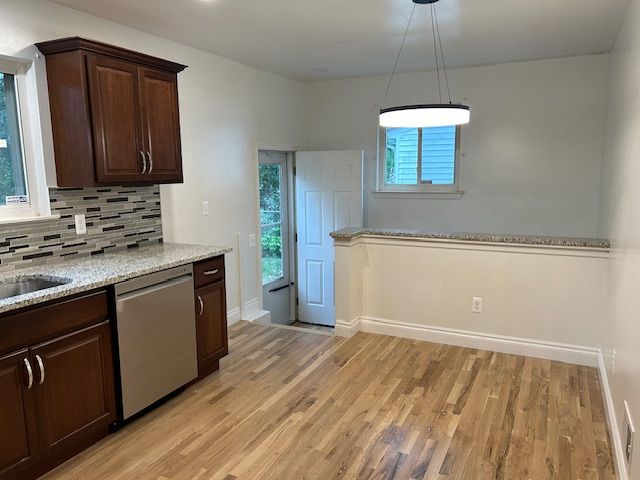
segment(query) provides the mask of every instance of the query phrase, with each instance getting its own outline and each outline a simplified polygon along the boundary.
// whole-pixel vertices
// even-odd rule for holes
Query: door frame
[[[254,231],[256,232],[256,258],[257,290],[259,298],[259,309],[264,311],[264,305],[262,279],[262,258],[261,237],[259,171],[259,151],[270,151],[286,153],[288,169],[294,173],[295,165],[295,152],[301,148],[291,144],[278,143],[254,141],[255,189],[256,195],[255,200],[256,210]],[[287,186],[289,227],[288,232],[289,250],[288,254],[289,266],[289,274],[293,284],[290,289],[290,319],[294,321],[297,317],[297,307],[296,303],[297,293],[297,262],[295,236],[296,229],[295,216],[295,180],[293,175],[287,175]]]

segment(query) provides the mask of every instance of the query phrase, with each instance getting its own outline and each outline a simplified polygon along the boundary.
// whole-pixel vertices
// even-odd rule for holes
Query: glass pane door
[[[288,200],[289,168],[288,155],[282,152],[266,151],[259,151],[260,223],[261,221],[262,281],[263,308],[271,313],[271,323],[288,324],[292,321],[291,310],[291,289],[289,267],[289,229]]]
[[[284,269],[284,260],[282,248],[282,226],[281,189],[282,179],[281,164],[260,164],[260,207],[263,275],[263,285],[268,284],[283,277]]]

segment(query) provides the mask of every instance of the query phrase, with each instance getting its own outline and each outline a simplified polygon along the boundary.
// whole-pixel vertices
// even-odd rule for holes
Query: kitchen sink
[[[40,277],[35,276],[30,278],[22,278],[8,281],[0,284],[0,300],[6,299],[12,297],[38,291],[63,285],[71,281],[67,279]]]

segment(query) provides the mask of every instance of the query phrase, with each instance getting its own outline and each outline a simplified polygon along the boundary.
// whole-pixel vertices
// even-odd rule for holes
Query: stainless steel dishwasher
[[[123,420],[128,418],[197,377],[195,309],[192,265],[187,265],[143,276],[116,285],[117,326],[123,414]]]

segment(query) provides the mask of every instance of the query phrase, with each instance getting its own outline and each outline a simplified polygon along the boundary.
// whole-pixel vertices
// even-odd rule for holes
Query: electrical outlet
[[[254,234],[250,234],[248,238],[249,246],[251,248],[255,248],[256,246],[256,235]]]
[[[87,233],[86,220],[85,215],[83,214],[79,214],[75,215],[75,226],[76,234],[80,235],[85,234]]]
[[[625,411],[623,435],[624,440],[623,451],[627,465],[628,470],[630,468],[632,460],[634,441],[635,432],[635,428],[631,417],[630,408],[628,401],[624,402]]]
[[[207,201],[203,201],[202,204],[202,215],[204,216],[208,216],[209,214],[209,202]]]
[[[472,302],[472,312],[475,313],[482,313],[483,299],[479,297],[473,297]]]

